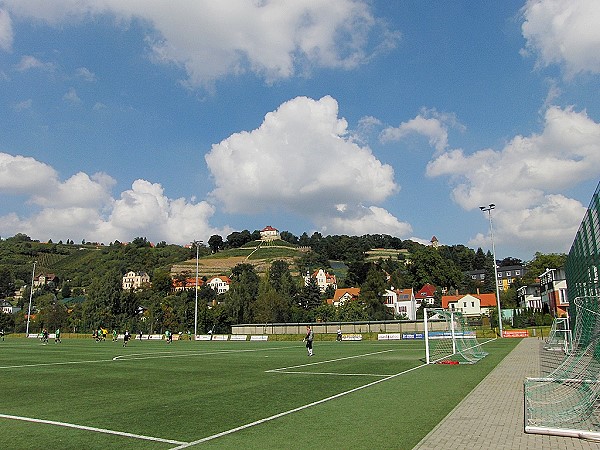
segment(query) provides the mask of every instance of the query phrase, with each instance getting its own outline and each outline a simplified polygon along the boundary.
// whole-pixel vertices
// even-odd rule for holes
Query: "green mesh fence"
[[[551,434],[600,440],[600,284],[599,280],[600,262],[600,183],[593,196],[573,243],[566,262],[565,269],[568,288],[570,327],[572,335],[572,344],[564,347],[565,355],[559,366],[545,378],[530,378],[525,381],[524,387],[525,409],[525,432]]]

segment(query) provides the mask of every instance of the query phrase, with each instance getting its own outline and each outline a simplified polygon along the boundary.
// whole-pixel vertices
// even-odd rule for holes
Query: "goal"
[[[474,330],[468,326],[466,319],[461,312],[436,308],[424,309],[424,329],[426,349],[426,364],[474,364],[489,354],[481,349],[481,345],[478,341]]]
[[[575,322],[572,345],[561,363],[554,371],[544,378],[528,378],[524,384],[525,414],[525,429],[526,433],[547,434],[600,440],[600,303],[597,296],[575,297]]]
[[[572,349],[572,334],[569,328],[569,317],[558,317],[554,319],[548,338],[545,343],[544,349],[550,351],[560,351],[568,354]]]

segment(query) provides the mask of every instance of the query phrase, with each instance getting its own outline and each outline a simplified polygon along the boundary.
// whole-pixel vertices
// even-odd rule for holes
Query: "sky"
[[[427,244],[434,235],[442,245],[460,245],[491,251],[493,241],[498,259],[513,257],[528,261],[537,253],[568,253],[600,176],[600,4],[597,0],[473,1],[301,0],[174,0],[0,0],[0,238],[22,233],[42,241],[128,242],[136,237],[179,244],[244,230],[257,231],[268,225],[295,234],[351,235],[386,234]],[[496,207],[487,213],[479,210],[490,203]]]

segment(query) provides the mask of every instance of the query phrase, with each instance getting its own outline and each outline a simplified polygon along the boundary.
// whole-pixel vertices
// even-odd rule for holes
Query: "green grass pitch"
[[[424,341],[380,341],[346,342],[314,341],[315,356],[309,358],[302,342],[197,342],[131,341],[125,349],[120,342],[96,342],[90,339],[63,339],[63,343],[42,345],[37,339],[8,338],[0,344],[0,448],[5,450],[50,448],[71,449],[109,449],[242,448],[246,449],[321,448],[412,448],[473,389],[519,341],[511,338],[489,342],[483,347],[491,354],[475,365],[424,365]]]

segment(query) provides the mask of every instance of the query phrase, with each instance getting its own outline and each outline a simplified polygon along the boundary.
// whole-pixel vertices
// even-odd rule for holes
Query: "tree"
[[[230,248],[238,248],[251,241],[252,240],[252,236],[248,230],[244,230],[241,232],[234,232],[227,236],[227,246]]]
[[[12,274],[8,267],[0,267],[0,298],[11,297],[14,295],[15,287],[14,279]]]
[[[384,320],[390,317],[389,309],[385,306],[383,298],[386,288],[386,281],[383,271],[373,264],[368,273],[365,281],[361,286],[360,296],[359,298],[361,303],[364,304],[366,315],[372,320]]]
[[[208,241],[209,248],[210,248],[212,253],[216,253],[223,248],[224,244],[223,240],[221,236],[215,234],[210,237]]]
[[[5,332],[12,331],[14,328],[15,323],[14,320],[13,316],[10,314],[5,313],[2,311],[0,311],[0,330],[4,330]]]
[[[563,268],[565,264],[567,256],[566,254],[543,254],[536,251],[534,259],[526,263],[526,272],[523,278],[523,284],[533,284],[536,278],[537,278],[548,269],[556,269]]]
[[[310,277],[307,284],[302,288],[298,296],[298,302],[301,307],[306,310],[311,310],[321,305],[322,303],[321,296],[321,292],[316,279],[312,277]]]
[[[482,249],[479,247],[476,252],[475,255],[473,262],[473,269],[476,270],[482,270],[485,268],[486,262],[487,261],[486,256]]]
[[[519,266],[523,263],[521,259],[511,257],[507,257],[505,258],[499,262],[499,266],[501,267],[508,266]]]
[[[173,287],[172,279],[170,273],[164,270],[160,269],[155,269],[153,273],[152,284],[152,289],[156,292],[168,295],[171,291]]]
[[[232,270],[231,283],[229,291],[225,294],[225,307],[231,324],[252,323],[253,319],[253,315],[252,306],[258,295],[259,278],[251,264],[243,263],[235,266]]]
[[[297,294],[298,288],[290,272],[288,263],[281,260],[275,260],[271,265],[267,275],[268,280],[272,287],[285,298],[286,297],[291,299]]]
[[[263,323],[277,323],[286,322],[290,316],[290,307],[289,302],[286,302],[281,294],[275,290],[268,280],[263,279],[260,284],[258,297],[254,305],[254,318],[256,322]]]
[[[453,261],[442,258],[440,254],[434,247],[428,246],[423,246],[414,252],[409,269],[413,277],[413,289],[420,289],[424,284],[429,283],[435,286],[444,287],[450,289],[455,289],[461,282],[463,275],[459,268]]]

